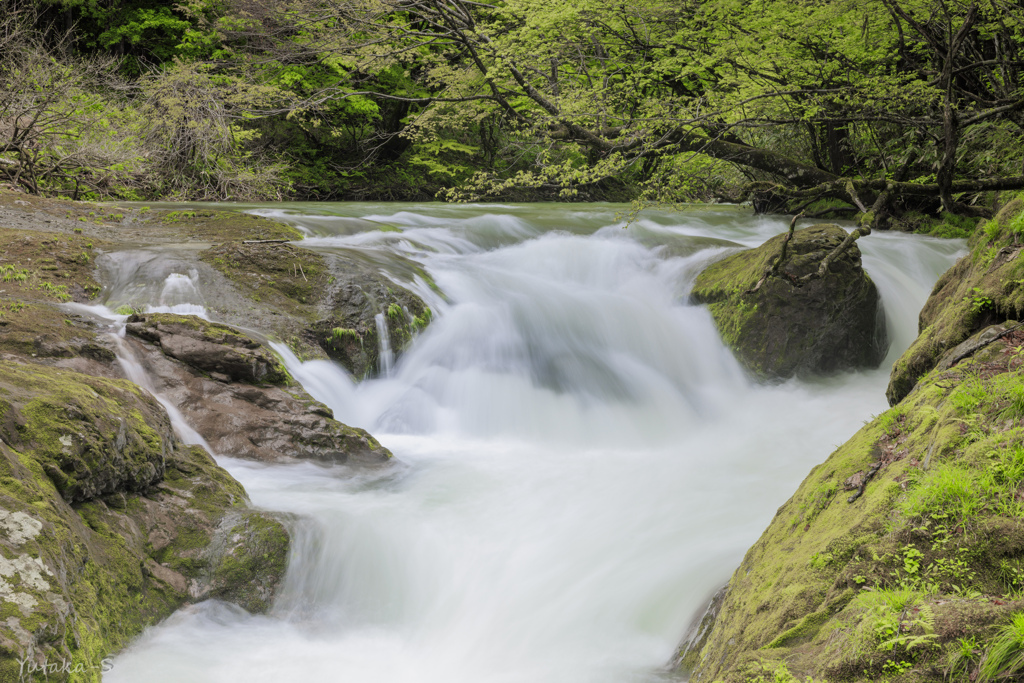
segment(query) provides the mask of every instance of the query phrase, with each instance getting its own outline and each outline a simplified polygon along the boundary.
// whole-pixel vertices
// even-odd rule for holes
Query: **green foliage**
[[[801,681],[791,673],[785,663],[761,663],[745,674],[744,683],[814,683],[814,680],[810,675]]]
[[[861,623],[862,633],[878,651],[892,651],[898,648],[908,652],[918,648],[934,647],[937,636],[934,629],[935,617],[933,609],[924,601],[921,593],[907,589],[862,591],[854,600],[852,606],[864,610],[865,615]]]
[[[20,269],[12,264],[0,264],[0,279],[4,282],[18,282],[27,280],[30,272],[26,269]]]
[[[900,406],[896,406],[878,417],[879,424],[885,433],[889,438],[895,438],[900,433],[903,422],[905,419],[905,408]]]
[[[331,339],[335,341],[343,341],[347,339],[355,341],[361,341],[361,340],[358,334],[355,330],[347,328],[336,328],[331,329]]]
[[[39,289],[49,294],[61,302],[66,302],[71,300],[71,296],[66,285],[54,285],[53,283],[44,281],[38,284]]]
[[[987,683],[998,678],[1010,678],[1024,670],[1024,612],[1018,612],[1012,616],[1009,622],[999,629],[997,634],[990,644],[980,667],[976,682],[981,683]]]
[[[970,680],[973,672],[977,667],[982,654],[981,648],[975,636],[957,639],[955,646],[949,656],[949,661],[945,671],[947,679],[952,681],[965,680]]]
[[[983,312],[989,309],[993,306],[993,301],[991,297],[987,296],[984,290],[979,287],[972,287],[965,297],[965,301],[969,302],[971,311],[976,314]]]
[[[819,188],[798,203],[843,210],[859,203],[832,181],[876,183],[863,193],[866,202],[887,182],[949,186],[952,179],[1016,175],[1023,133],[1001,106],[1019,95],[1021,80],[1011,54],[1024,9],[1007,0],[994,0],[977,13],[951,0],[869,0],[865,3],[713,0],[691,3],[645,0],[621,6],[602,0],[581,0],[572,4],[509,0],[500,3],[385,0],[248,4],[231,0],[124,0],[48,0],[38,16],[26,16],[36,50],[0,48],[0,74],[32,74],[31,83],[0,83],[3,88],[59,117],[36,120],[59,122],[40,135],[47,160],[84,145],[104,153],[78,155],[71,169],[54,163],[26,182],[31,191],[73,196],[263,199],[287,196],[474,199],[482,196],[645,199],[656,203],[745,197]],[[942,219],[932,226],[932,235],[964,237],[975,221],[958,216],[978,193],[944,197]],[[906,192],[898,204],[909,212],[937,213],[935,200]],[[961,95],[948,99],[943,64],[952,61]],[[941,129],[944,111],[962,122],[952,137]],[[964,42],[949,55],[939,46],[960,31]],[[0,155],[29,169],[32,161],[21,152]],[[19,54],[52,57],[22,69]],[[121,81],[85,77],[98,65]],[[68,38],[56,28],[68,20],[76,27]],[[0,119],[14,120],[25,114],[0,109]],[[48,46],[71,44],[76,48],[47,54]]]

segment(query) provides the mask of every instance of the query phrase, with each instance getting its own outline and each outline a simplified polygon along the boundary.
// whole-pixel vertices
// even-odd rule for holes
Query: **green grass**
[[[1000,628],[990,645],[980,668],[976,683],[986,683],[998,679],[1009,679],[1024,670],[1024,612],[1018,612],[1012,616],[1009,622]]]

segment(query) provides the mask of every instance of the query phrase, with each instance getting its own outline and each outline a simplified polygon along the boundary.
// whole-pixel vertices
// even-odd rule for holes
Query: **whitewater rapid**
[[[458,206],[317,204],[252,208],[296,225],[308,234],[303,247],[364,259],[418,292],[435,311],[435,320],[383,378],[357,383],[328,361],[301,363],[278,345],[293,375],[344,422],[366,428],[396,455],[396,467],[370,472],[314,464],[272,465],[219,458],[260,507],[293,514],[293,549],[285,584],[271,614],[257,617],[213,601],[182,610],[120,654],[104,681],[351,681],[355,683],[590,683],[658,680],[690,618],[729,576],[747,548],[810,469],[885,406],[888,366],[916,336],[917,315],[935,280],[962,253],[963,243],[877,233],[861,241],[865,266],[881,290],[892,344],[883,369],[763,386],[751,383],[721,342],[705,309],[686,304],[688,288],[703,265],[741,246],[753,246],[786,229],[786,222],[734,208],[645,213],[626,228],[613,205]],[[118,287],[150,291],[152,306],[202,307],[202,278],[162,266],[158,273],[126,275]]]

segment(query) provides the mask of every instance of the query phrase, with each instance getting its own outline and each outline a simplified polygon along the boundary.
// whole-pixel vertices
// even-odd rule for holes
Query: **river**
[[[672,679],[664,668],[690,619],[728,578],[746,551],[810,469],[886,406],[884,395],[890,365],[916,336],[917,315],[936,279],[963,251],[963,242],[877,233],[860,241],[866,267],[882,293],[892,346],[881,369],[771,385],[752,383],[723,346],[705,309],[686,304],[688,288],[704,264],[740,246],[755,246],[787,228],[784,220],[729,206],[646,212],[625,228],[617,205],[496,205],[294,204],[247,208],[301,227],[307,248],[360,255],[416,289],[436,312],[435,320],[385,376],[357,384],[329,361],[300,362],[278,346],[294,376],[344,422],[366,428],[396,454],[397,466],[371,473],[314,464],[273,465],[219,458],[261,508],[293,513],[294,546],[284,587],[271,614],[257,617],[222,603],[206,602],[180,611],[120,654],[104,681],[435,683],[637,683]],[[202,284],[191,279],[179,305],[203,312]],[[178,287],[189,273],[171,273]]]

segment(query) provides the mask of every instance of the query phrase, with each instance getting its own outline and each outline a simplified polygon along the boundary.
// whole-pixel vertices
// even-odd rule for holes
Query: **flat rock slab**
[[[189,316],[147,314],[129,318],[127,333],[144,341],[154,342],[151,346],[128,340],[129,346],[153,379],[156,391],[174,403],[188,422],[209,444],[214,454],[270,462],[297,458],[352,465],[380,465],[390,461],[391,453],[365,431],[338,422],[329,408],[314,399],[290,379],[274,354],[257,340],[237,330]],[[264,384],[252,383],[254,377],[262,377]]]

